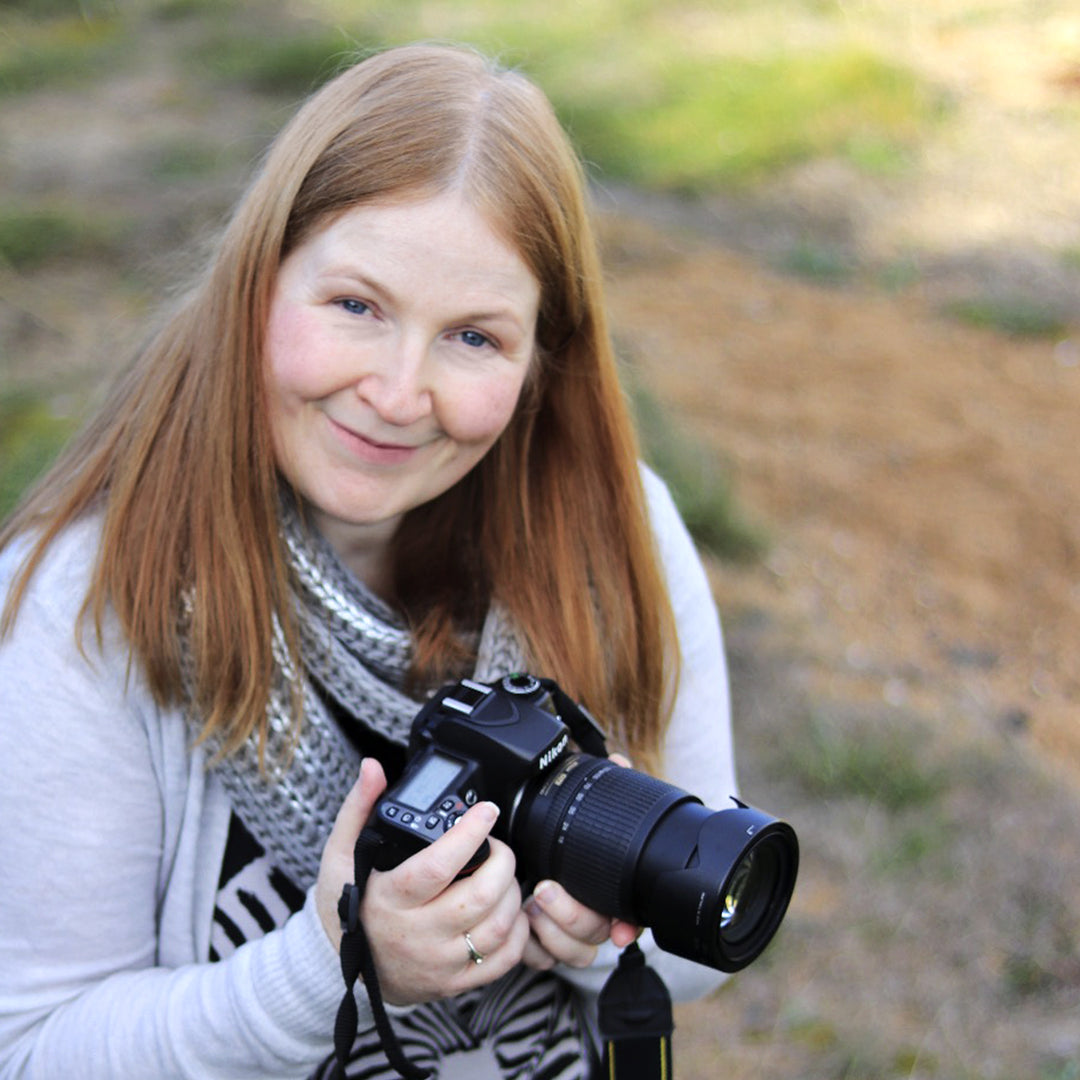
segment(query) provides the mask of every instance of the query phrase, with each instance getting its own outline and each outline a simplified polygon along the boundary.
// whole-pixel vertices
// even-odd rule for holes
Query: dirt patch
[[[916,706],[979,734],[991,731],[1029,739],[1047,758],[1080,776],[1080,666],[1074,644],[1080,601],[1080,477],[1072,455],[1080,403],[1080,336],[1024,342],[960,325],[939,315],[933,298],[818,288],[783,277],[735,255],[654,230],[641,223],[609,218],[607,242],[614,266],[609,291],[615,322],[648,385],[716,452],[717,473],[731,475],[738,495],[771,532],[774,547],[763,567],[716,569],[713,582],[729,616],[751,606],[771,611],[795,628],[818,659],[821,690]]]

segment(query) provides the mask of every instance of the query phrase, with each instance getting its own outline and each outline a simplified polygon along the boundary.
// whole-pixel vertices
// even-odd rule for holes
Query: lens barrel
[[[667,951],[724,971],[737,971],[757,957],[778,930],[793,891],[798,865],[798,843],[790,826],[740,802],[728,810],[713,811],[684,790],[637,771],[587,754],[569,754],[550,772],[529,782],[512,816],[512,844],[526,879],[552,878],[592,909],[652,928],[657,943]]]

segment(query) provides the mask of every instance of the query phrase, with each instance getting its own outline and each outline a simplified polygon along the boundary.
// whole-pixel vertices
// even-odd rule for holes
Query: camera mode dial
[[[502,688],[510,693],[518,695],[528,695],[533,693],[541,687],[540,681],[532,675],[524,673],[516,673],[504,677],[501,681]]]

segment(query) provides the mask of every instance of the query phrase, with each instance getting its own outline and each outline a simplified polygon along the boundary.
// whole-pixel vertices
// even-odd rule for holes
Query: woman
[[[239,206],[206,273],[145,346],[99,417],[79,436],[0,533],[0,581],[6,594],[0,649],[0,1076],[309,1077],[328,1057],[341,984],[337,900],[353,876],[352,845],[386,782],[401,772],[409,724],[428,692],[463,674],[482,679],[525,668],[553,677],[597,716],[637,767],[659,772],[715,806],[734,789],[721,635],[703,572],[662,484],[639,467],[605,326],[597,261],[577,162],[544,97],[530,82],[457,48],[412,46],[370,57],[318,91],[280,135]],[[635,927],[586,909],[552,881],[522,898],[510,849],[492,838],[490,856],[473,875],[454,880],[491,829],[497,808],[482,802],[429,849],[370,879],[360,913],[405,1052],[443,1075],[464,1060],[473,1076],[586,1076],[592,999]],[[390,1075],[360,991],[361,1025],[349,1072]],[[705,993],[717,974],[663,955],[656,961],[677,997]]]

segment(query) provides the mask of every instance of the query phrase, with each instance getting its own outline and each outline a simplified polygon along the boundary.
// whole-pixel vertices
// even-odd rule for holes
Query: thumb
[[[353,854],[356,841],[386,785],[386,779],[381,764],[373,757],[365,757],[362,762],[358,779],[343,801],[323,850],[316,887],[316,906],[322,923],[335,948],[339,947],[341,935],[337,904],[344,886],[353,881]]]
[[[343,802],[327,842],[327,848],[344,844],[351,856],[356,839],[366,823],[387,784],[384,771],[379,761],[372,757],[366,757],[362,760],[358,778]]]

